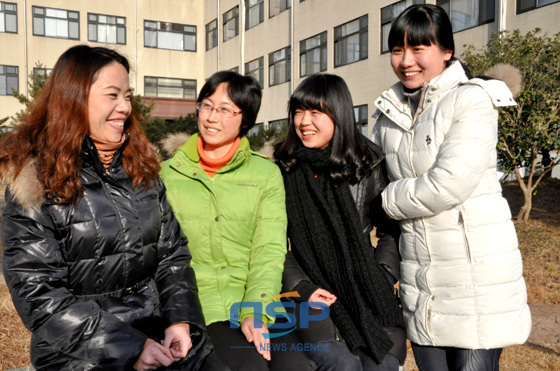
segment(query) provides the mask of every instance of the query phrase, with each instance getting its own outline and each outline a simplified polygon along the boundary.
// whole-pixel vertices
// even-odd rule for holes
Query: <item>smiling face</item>
[[[424,82],[428,82],[441,74],[446,69],[446,62],[450,60],[453,53],[450,51],[443,51],[437,44],[412,46],[407,43],[407,35],[405,35],[404,42],[404,46],[395,46],[392,51],[391,58],[391,64],[394,71],[401,82],[409,89],[416,89],[422,87]]]
[[[199,111],[198,116],[198,128],[204,142],[204,153],[211,158],[221,158],[226,154],[233,144],[235,140],[239,135],[242,121],[242,113],[229,118],[222,117],[213,109],[208,112],[204,111]],[[202,99],[202,103],[210,105],[214,108],[228,108],[236,113],[242,110],[232,102],[227,91],[228,86],[227,83],[220,83],[213,94]]]
[[[334,135],[335,126],[333,121],[327,114],[315,109],[305,109],[299,108],[295,110],[294,117],[294,121],[295,131],[305,147],[316,149],[324,149],[329,145]]]
[[[124,66],[116,62],[113,62],[100,69],[97,73],[94,81],[90,88],[88,99],[88,108],[89,126],[90,134],[101,141],[116,143],[120,142],[124,131],[124,126],[125,122],[132,110],[131,103],[132,94],[129,85],[129,79],[128,74]]]

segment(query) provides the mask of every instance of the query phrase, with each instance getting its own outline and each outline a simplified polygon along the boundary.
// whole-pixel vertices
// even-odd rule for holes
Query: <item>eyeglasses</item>
[[[229,108],[223,107],[214,107],[211,105],[207,103],[203,102],[199,102],[195,105],[199,112],[203,112],[204,113],[209,114],[214,110],[218,116],[219,115],[222,118],[231,118],[238,115],[238,114],[242,113],[242,111],[238,111],[236,112]]]

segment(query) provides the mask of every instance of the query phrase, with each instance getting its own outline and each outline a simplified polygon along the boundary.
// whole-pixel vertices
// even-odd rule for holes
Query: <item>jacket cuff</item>
[[[300,296],[299,298],[294,298],[294,301],[299,302],[309,301],[310,296],[318,289],[320,288],[320,287],[308,281],[301,281],[294,287],[294,291],[298,292]]]

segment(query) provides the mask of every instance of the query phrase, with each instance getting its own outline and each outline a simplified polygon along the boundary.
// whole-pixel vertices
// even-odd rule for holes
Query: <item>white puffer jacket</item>
[[[421,345],[448,346],[472,349],[489,349],[524,343],[531,331],[531,319],[522,271],[522,261],[509,207],[502,195],[497,173],[497,107],[516,104],[506,84],[498,80],[468,79],[459,63],[455,62],[429,84],[421,104],[422,110],[414,124],[408,100],[402,92],[402,84],[398,83],[383,93],[376,101],[379,117],[372,134],[372,140],[383,148],[391,182],[383,193],[383,207],[389,216],[401,221],[401,292],[409,340]]]

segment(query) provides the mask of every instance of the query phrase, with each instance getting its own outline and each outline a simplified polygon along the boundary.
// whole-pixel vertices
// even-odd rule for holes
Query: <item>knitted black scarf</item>
[[[330,153],[330,148],[322,150],[309,149],[300,147],[295,152],[296,164],[285,176],[286,197],[288,218],[288,228],[293,253],[301,267],[314,283],[337,296],[337,300],[330,308],[331,317],[351,351],[355,353],[359,349],[380,363],[393,344],[382,327],[386,326],[403,326],[402,314],[396,299],[380,265],[373,259],[374,251],[361,228],[361,223],[356,204],[352,197],[348,182],[338,186],[334,186],[326,166]]]

